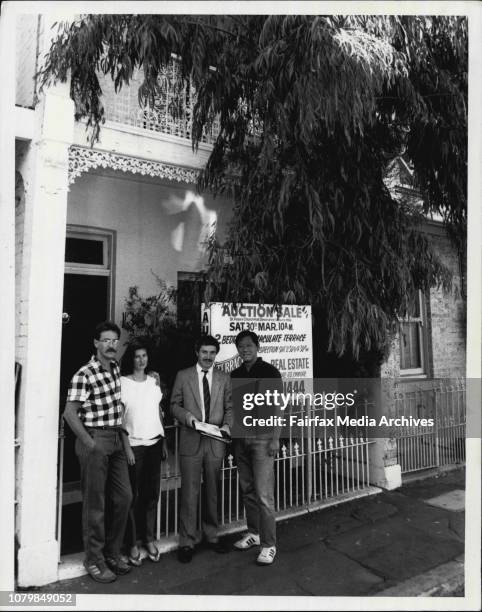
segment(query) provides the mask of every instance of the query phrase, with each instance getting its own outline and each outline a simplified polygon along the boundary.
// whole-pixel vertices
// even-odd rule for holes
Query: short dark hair
[[[94,335],[94,339],[99,340],[102,332],[107,331],[112,331],[117,333],[119,339],[121,335],[120,329],[113,321],[105,321],[98,324],[95,329]]]
[[[132,374],[134,370],[134,364],[135,352],[142,349],[146,351],[149,365],[151,361],[151,345],[148,339],[139,337],[141,338],[136,338],[129,343],[121,360],[121,375],[127,375]]]
[[[215,346],[216,350],[216,353],[219,353],[220,347],[218,340],[214,337],[210,335],[203,335],[195,342],[195,351],[198,352],[202,346]]]
[[[252,339],[253,343],[259,348],[259,338],[257,334],[255,332],[247,330],[244,330],[239,333],[238,334],[235,339],[235,344],[237,348],[241,340],[248,337]]]

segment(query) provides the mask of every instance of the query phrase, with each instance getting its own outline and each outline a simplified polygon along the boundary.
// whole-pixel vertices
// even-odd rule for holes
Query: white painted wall
[[[78,178],[71,187],[68,199],[67,223],[113,230],[117,233],[115,260],[115,321],[120,323],[129,286],[138,285],[140,294],[145,297],[158,293],[158,286],[151,270],[169,284],[177,285],[177,271],[201,271],[207,264],[205,244],[212,223],[217,220],[217,231],[220,238],[225,234],[227,221],[231,213],[232,204],[225,199],[196,195],[194,185],[173,183],[117,171],[90,171]]]
[[[43,129],[39,137],[27,151],[25,159],[18,165],[25,183],[25,212],[23,220],[23,245],[21,279],[19,342],[17,346],[17,356],[22,364],[22,383],[17,418],[19,445],[16,478],[18,507],[16,517],[16,532],[18,543],[18,586],[39,586],[57,580],[58,558],[58,547],[55,528],[56,514],[59,371],[61,340],[61,324],[67,195],[68,147],[73,135],[73,104],[68,95],[68,85],[60,85],[47,92],[42,102],[36,108],[37,118],[36,125],[39,130],[43,120]]]
[[[16,36],[15,39],[15,75],[16,79],[15,102],[18,106],[29,107],[34,107],[35,81],[34,75],[36,71],[37,47],[37,39],[39,23],[39,16],[36,14],[22,14],[16,16],[15,23]]]

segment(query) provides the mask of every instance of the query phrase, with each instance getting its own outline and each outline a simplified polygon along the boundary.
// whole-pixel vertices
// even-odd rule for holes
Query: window
[[[105,241],[100,239],[98,240],[94,239],[76,238],[67,236],[66,241],[65,262],[91,265],[98,265],[103,266],[105,257],[104,250]]]
[[[409,309],[406,317],[400,320],[400,372],[402,376],[422,375],[426,375],[426,338],[425,311],[422,292],[418,290],[414,295],[410,303]]]
[[[67,232],[65,250],[65,254],[66,272],[71,268],[87,274],[90,273],[109,275],[110,263],[110,256],[111,248],[110,243],[112,239],[110,233],[106,233],[100,234],[86,228],[79,229],[69,226]]]
[[[79,301],[90,300],[89,295],[98,295],[100,303],[107,308],[103,318],[114,318],[114,292],[116,233],[112,230],[67,224],[65,251],[64,301],[69,297],[69,307],[64,309],[66,315],[75,307],[79,306]],[[83,305],[91,311],[95,311],[94,307],[88,303]],[[97,317],[102,313],[97,312]],[[75,293],[78,289],[80,294]]]

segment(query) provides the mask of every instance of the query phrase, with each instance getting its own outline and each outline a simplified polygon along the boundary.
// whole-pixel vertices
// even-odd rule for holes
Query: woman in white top
[[[155,377],[145,374],[149,361],[149,353],[148,344],[137,338],[128,346],[122,359],[121,370],[121,395],[124,406],[124,426],[128,433],[128,437],[123,435],[133,495],[133,500],[126,529],[126,542],[129,549],[129,561],[134,565],[141,565],[141,560],[138,544],[139,540],[145,545],[149,558],[155,562],[159,561],[160,555],[155,543],[155,529],[156,513],[160,490],[160,480],[161,460],[166,458],[167,453],[164,444],[164,429],[160,404],[162,393]]]

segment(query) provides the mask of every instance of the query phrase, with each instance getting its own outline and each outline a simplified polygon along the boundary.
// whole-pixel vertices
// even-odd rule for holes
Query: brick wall
[[[430,223],[427,227],[427,234],[441,260],[451,271],[453,275],[452,289],[445,293],[441,287],[432,288],[425,300],[426,322],[425,346],[426,368],[426,377],[431,378],[452,378],[465,375],[466,353],[466,303],[461,294],[461,278],[458,258],[454,248],[440,224]],[[389,357],[382,367],[382,378],[398,378],[400,374],[400,341],[398,333],[392,340]]]
[[[424,378],[406,378],[406,384],[402,382],[399,391],[407,391],[413,384],[418,389],[428,389],[433,387],[434,379],[464,377],[466,372],[466,304],[461,293],[461,276],[458,258],[455,250],[440,224],[431,223],[427,225],[427,234],[441,260],[452,272],[452,289],[445,293],[441,287],[432,288],[424,301],[426,317],[425,352],[426,374]],[[382,365],[381,372],[382,377],[391,388],[390,379],[400,379],[400,340],[398,332],[392,340],[390,353],[386,362]],[[396,439],[387,439],[382,450],[383,462],[386,468],[398,463]],[[382,408],[387,415],[395,416],[396,408],[392,387],[386,394],[386,405]]]
[[[461,276],[458,258],[448,238],[437,228],[433,228],[430,237],[436,250],[443,262],[451,270],[453,277],[452,292],[445,293],[440,289],[431,290],[430,301],[430,307],[431,349],[429,354],[431,374],[434,378],[439,378],[465,376],[466,370],[466,302],[461,295]]]

